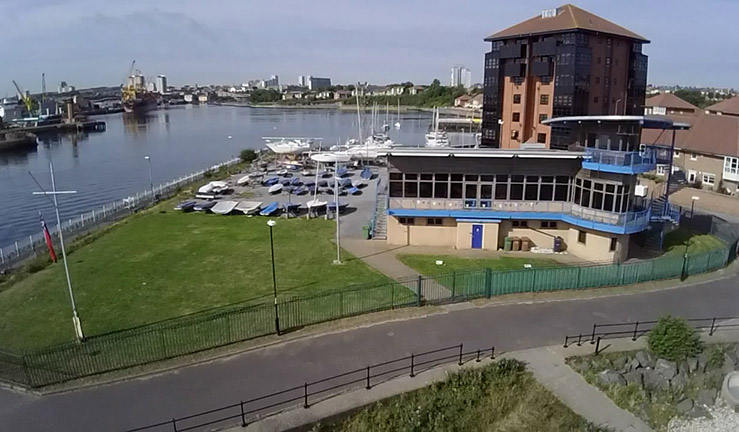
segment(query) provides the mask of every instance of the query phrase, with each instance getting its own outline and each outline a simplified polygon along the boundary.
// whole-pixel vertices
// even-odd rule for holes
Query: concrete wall
[[[498,245],[498,237],[499,223],[495,222],[458,222],[457,225],[456,241],[455,246],[458,249],[471,249],[472,241],[472,233],[473,225],[483,225],[483,236],[482,249],[497,251]]]
[[[702,189],[718,191],[723,175],[723,168],[724,160],[723,156],[719,156],[696,153],[689,150],[683,151],[677,151],[673,159],[673,164],[681,169],[684,173],[687,180],[690,171],[696,171],[696,181],[701,182],[703,173],[713,174],[715,178],[715,185],[701,184]],[[726,181],[724,186],[736,191],[736,185]],[[696,156],[696,160],[691,159],[692,154]],[[668,178],[665,174],[664,179]]]
[[[434,246],[453,246],[456,244],[457,224],[455,220],[451,218],[442,218],[443,226],[427,225],[427,218],[418,217],[414,219],[414,225],[406,225],[400,224],[397,218],[392,216],[388,216],[387,221],[387,243],[395,245],[411,245]]]
[[[558,236],[562,237],[566,245],[568,242],[569,224],[562,222],[557,222],[557,229],[545,228],[541,228],[541,221],[535,220],[528,221],[528,228],[513,228],[512,221],[506,220],[501,222],[500,227],[498,243],[499,248],[503,248],[505,237],[528,237],[532,242],[532,247],[535,246],[543,248],[553,248],[554,244],[554,238]]]
[[[629,236],[604,233],[574,226],[570,226],[568,236],[564,237],[567,244],[567,251],[572,254],[584,260],[602,262],[619,262],[625,260],[628,254]],[[610,243],[612,237],[617,238],[617,246],[614,252],[609,251]],[[579,231],[584,231],[586,234],[586,240],[585,244],[579,243],[578,240]]]

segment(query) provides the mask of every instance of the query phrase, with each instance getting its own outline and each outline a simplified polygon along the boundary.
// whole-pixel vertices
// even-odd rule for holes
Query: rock
[[[654,367],[654,361],[652,357],[648,352],[644,351],[640,351],[636,353],[635,358],[639,363],[641,367],[645,368],[648,367]]]
[[[597,375],[599,381],[603,386],[608,387],[615,384],[622,385],[626,385],[626,381],[624,377],[620,373],[610,370],[606,370],[601,372]]]
[[[693,408],[686,413],[684,414],[688,417],[693,418],[702,418],[709,417],[709,413],[704,407],[700,406],[694,406]]]
[[[655,370],[647,368],[642,371],[643,379],[643,384],[645,388],[651,391],[660,390],[669,390],[670,382],[661,375],[656,372]]]
[[[694,404],[693,400],[689,398],[684,398],[686,399],[681,400],[676,406],[677,411],[682,414],[685,414],[692,410],[694,406]]]
[[[590,369],[590,364],[586,359],[575,365],[575,370],[583,374],[589,371]]]
[[[724,376],[725,375],[735,370],[736,363],[732,357],[732,356],[728,355],[728,353],[724,353],[724,362],[722,367],[721,368],[721,372]]]
[[[658,359],[654,368],[656,372],[668,380],[673,378],[677,373],[677,366],[675,362],[670,361],[662,359]]]
[[[697,356],[697,367],[696,371],[700,373],[705,372],[707,368],[708,358],[708,357],[706,353],[702,353]]]
[[[636,370],[641,367],[640,363],[636,358],[632,358],[626,365],[625,368],[626,372],[630,372]]]
[[[695,400],[695,404],[702,406],[713,406],[715,402],[717,393],[715,389],[704,389],[699,391]]]
[[[686,360],[682,360],[678,365],[678,373],[683,372],[683,371],[687,374],[689,367]]]
[[[642,372],[639,370],[631,370],[633,371],[626,372],[623,376],[626,381],[627,384],[636,384],[640,386],[644,385],[643,384],[643,379]]]
[[[613,360],[612,364],[614,369],[618,371],[624,371],[625,368],[628,361],[628,357],[623,356],[625,357],[619,357]]]
[[[673,390],[680,392],[684,391],[687,386],[688,380],[687,372],[681,369],[670,381],[670,385]]]
[[[690,357],[687,359],[688,371],[688,372],[692,373],[698,370],[698,358],[696,357]]]
[[[725,353],[725,362],[730,361],[735,367],[739,362],[736,352],[732,350],[727,350]]]

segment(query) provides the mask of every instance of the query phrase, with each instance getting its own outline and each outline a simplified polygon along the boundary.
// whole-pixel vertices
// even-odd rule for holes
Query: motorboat
[[[315,174],[312,171],[308,170],[302,170],[301,173],[302,176],[312,176]]]
[[[328,203],[327,206],[328,209],[333,211],[334,210],[338,207],[339,211],[344,210],[348,205],[348,203],[344,203],[340,202],[339,203],[335,202],[330,202],[332,203]]]
[[[289,172],[288,173],[287,169],[283,169],[276,172],[277,177],[278,176],[287,176]]]
[[[287,178],[280,181],[280,183],[284,186],[289,186],[291,183],[291,179]]]
[[[174,207],[174,210],[178,211],[187,212],[193,211],[195,206],[196,206],[197,202],[193,201],[185,201],[178,204]]]
[[[246,215],[252,215],[258,213],[261,207],[262,202],[249,201],[239,201],[235,208],[236,211],[240,211]]]
[[[339,167],[336,171],[336,176],[340,178],[345,176],[348,172],[348,170],[344,167]]]
[[[449,143],[448,138],[445,131],[439,131],[439,109],[435,107],[434,112],[432,119],[431,129],[425,136],[425,142],[427,147],[448,147]]]
[[[326,203],[328,202],[317,199],[316,199],[306,202],[306,206],[310,209],[312,209],[324,207],[328,204]]]
[[[226,215],[230,213],[235,209],[239,202],[227,200],[218,202],[210,209],[213,213],[217,214]]]
[[[353,195],[357,195],[361,194],[361,190],[357,187],[355,186],[353,186],[347,190],[347,193]]]
[[[193,209],[195,211],[199,211],[206,212],[210,211],[210,209],[216,205],[216,201],[211,201],[209,202],[204,202],[196,204]]]
[[[299,177],[293,177],[290,181],[290,185],[295,186],[297,186],[301,184],[302,182]]]
[[[344,188],[352,187],[352,180],[349,178],[344,178],[338,181],[338,183],[339,187]]]
[[[283,184],[278,183],[273,185],[268,189],[268,193],[272,194],[276,194],[281,192],[283,188]]]
[[[264,182],[265,187],[266,186],[272,186],[278,183],[279,182],[279,178],[277,177],[272,177],[268,179]]]
[[[308,192],[308,188],[304,186],[301,186],[299,187],[292,192],[296,195],[302,195]]]
[[[317,183],[313,180],[310,180],[310,179],[303,182],[303,185],[307,187],[315,186],[316,184]]]
[[[282,205],[282,210],[287,213],[293,213],[297,212],[300,207],[301,203],[286,203]]]
[[[205,185],[200,187],[197,192],[199,194],[209,194],[213,193],[214,185],[213,187],[212,183],[209,183]]]
[[[354,187],[358,188],[362,188],[366,186],[366,182],[362,180],[354,180],[351,182],[351,186]]]
[[[259,213],[262,216],[268,216],[272,215],[278,211],[279,207],[279,202],[276,201],[271,203],[262,209]]]
[[[321,180],[318,182],[318,186],[320,187],[324,187],[324,188],[329,186],[327,180]]]
[[[277,154],[301,154],[310,151],[313,145],[313,139],[291,138],[269,138],[265,137],[266,146],[272,151]]]
[[[360,174],[360,178],[364,179],[365,180],[370,180],[372,177],[372,171],[370,167],[366,166],[366,168],[365,166]]]
[[[247,175],[240,178],[236,181],[236,185],[239,186],[243,186],[247,184],[251,179],[250,175]]]
[[[311,159],[317,162],[322,163],[345,163],[351,160],[352,156],[348,151],[335,151],[333,152],[325,152],[317,153],[310,155]]]
[[[211,193],[197,193],[195,196],[196,199],[213,200],[216,198],[215,194]]]

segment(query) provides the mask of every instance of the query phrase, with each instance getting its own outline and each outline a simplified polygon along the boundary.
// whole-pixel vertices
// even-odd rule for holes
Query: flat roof
[[[595,116],[574,116],[551,118],[541,122],[544,124],[550,125],[555,124],[578,123],[594,123],[610,122],[619,123],[632,122],[639,123],[645,129],[688,130],[691,124],[675,122],[669,118],[661,116],[616,115],[597,115]]]
[[[396,147],[383,152],[378,152],[381,156],[404,157],[444,157],[467,158],[504,158],[561,159],[575,159],[582,158],[586,152],[574,151],[553,150],[511,149],[472,149],[462,148],[458,149],[452,148],[430,148]]]

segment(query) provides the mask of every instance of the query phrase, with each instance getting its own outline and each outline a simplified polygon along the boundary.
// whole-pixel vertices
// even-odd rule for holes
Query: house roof
[[[735,157],[739,157],[739,117],[714,115],[715,114],[699,114],[698,116],[692,115],[667,115],[672,121],[690,123],[692,127],[688,130],[676,130],[675,147],[685,150],[692,150],[697,152]],[[672,132],[655,129],[651,130],[642,130],[641,142],[645,144],[656,144],[666,146],[671,146]]]
[[[646,38],[594,14],[570,4],[566,4],[553,10],[552,16],[546,17],[544,13],[493,34],[484,40],[489,41],[532,35],[551,33],[577,29],[614,35],[649,43]]]
[[[649,107],[658,107],[673,108],[675,109],[699,111],[699,108],[671,93],[662,93],[647,99],[646,98],[645,105]]]
[[[735,96],[735,97],[725,100],[707,107],[706,106],[706,110],[725,113],[739,115],[739,96]]]

